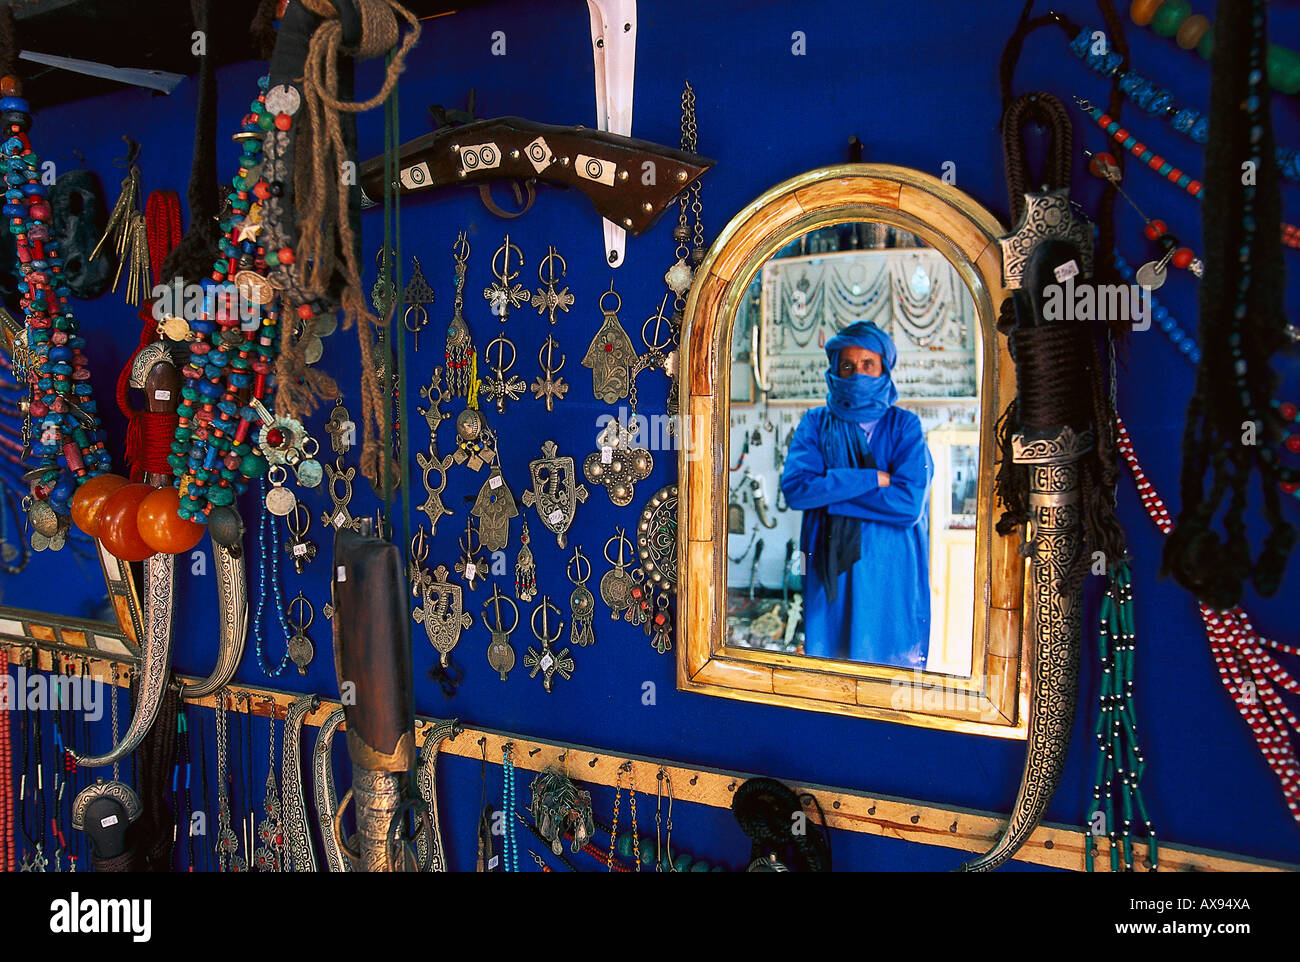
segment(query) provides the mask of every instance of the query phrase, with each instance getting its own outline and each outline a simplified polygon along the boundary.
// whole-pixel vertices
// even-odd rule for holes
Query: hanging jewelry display
[[[128,137],[123,136],[129,147],[124,163],[128,172],[121,184],[121,192],[115,204],[104,232],[90,256],[92,261],[98,257],[106,241],[113,237],[113,249],[118,259],[118,266],[111,289],[115,293],[123,270],[130,261],[125,302],[139,306],[143,292],[150,289],[151,271],[148,240],[144,214],[142,210],[141,170],[136,162],[140,152],[140,145]]]
[[[592,341],[581,363],[593,371],[593,392],[596,398],[610,404],[628,396],[630,385],[629,370],[637,363],[637,355],[630,339],[620,323],[617,314],[621,307],[621,297],[615,292],[612,280],[610,290],[599,296],[598,305],[604,315],[604,319]],[[612,310],[604,308],[604,298],[614,296],[617,302]]]
[[[448,328],[445,353],[448,389],[453,397],[470,399],[471,406],[476,405],[476,381],[475,350],[470,331],[463,317],[463,294],[470,248],[466,232],[461,230],[453,247],[453,255],[455,262],[455,287],[453,317]]]
[[[567,313],[576,299],[566,286],[556,291],[556,284],[567,275],[567,263],[552,244],[538,267],[538,276],[543,285],[533,295],[530,303],[541,314],[546,314],[551,325],[556,324],[558,309]],[[560,273],[556,277],[554,263],[557,259],[560,265]]]
[[[292,560],[297,573],[302,575],[306,567],[315,556],[317,551],[317,546],[306,538],[311,522],[311,513],[302,503],[297,503],[286,517],[286,524],[291,536],[289,543],[285,545],[285,550]]]
[[[517,626],[519,618],[519,609],[512,600],[499,592],[499,587],[494,584],[492,596],[485,601],[483,620],[489,629],[491,637],[487,652],[487,659],[491,667],[498,672],[501,681],[506,681],[508,674],[516,664],[515,652],[510,644],[510,635]],[[502,601],[511,607],[514,617],[510,626],[506,627],[502,619],[501,608]],[[486,612],[490,605],[494,610],[494,620],[489,624]]]
[[[471,590],[477,589],[477,579],[485,577],[489,568],[479,553],[482,546],[481,538],[472,526],[473,515],[467,516],[465,535],[459,542],[462,550],[462,555],[455,565],[455,571],[462,576]]]
[[[484,297],[489,303],[492,313],[504,324],[508,319],[510,309],[520,307],[529,301],[528,291],[516,281],[520,271],[511,269],[511,252],[516,255],[518,268],[524,266],[524,260],[521,249],[511,242],[508,233],[501,247],[494,253],[491,263],[491,271],[496,280],[484,289]],[[498,271],[498,259],[501,263],[501,267]]]
[[[555,401],[564,399],[569,387],[563,378],[556,376],[565,364],[566,355],[562,354],[557,365],[554,361],[554,352],[560,346],[549,331],[547,337],[539,353],[538,358],[542,371],[531,387],[534,397],[539,400],[545,399],[547,411],[552,412]]]
[[[498,464],[493,464],[471,509],[471,514],[479,519],[480,544],[489,551],[503,550],[508,543],[509,521],[519,513],[514,497],[510,491]]]
[[[341,395],[335,399],[335,404],[328,419],[325,424],[325,430],[330,439],[332,451],[335,455],[340,457],[345,454],[353,445],[355,437],[355,424],[343,403],[343,399]]]
[[[239,844],[237,836],[231,826],[231,812],[228,792],[229,740],[229,721],[227,707],[228,690],[223,688],[216,694],[215,713],[218,794],[218,831],[215,849],[220,873],[234,869],[230,859],[237,856]],[[116,714],[116,699],[114,695],[113,700],[113,713]],[[114,666],[114,687],[116,684],[116,666]]]
[[[637,531],[637,552],[646,583],[646,590],[653,595],[654,610],[645,625],[646,631],[651,634],[654,647],[661,654],[671,648],[672,622],[669,606],[670,595],[676,590],[678,571],[677,544],[678,487],[674,484],[663,487],[653,495],[642,512]]]
[[[631,414],[636,417],[638,398],[636,379],[643,370],[662,370],[669,379],[670,385],[667,403],[667,413],[670,417],[677,414],[676,362],[675,335],[672,323],[664,315],[668,297],[666,293],[658,311],[643,323],[640,336],[647,349],[645,353],[637,357],[630,374],[629,399]]]
[[[679,199],[680,210],[678,223],[673,232],[676,248],[677,260],[665,275],[665,283],[675,296],[673,321],[675,329],[679,332],[684,314],[687,294],[693,282],[694,269],[702,262],[704,254],[701,193],[700,181],[696,180],[691,186],[688,194],[684,192]],[[696,98],[691,84],[686,80],[681,100],[681,149],[694,154],[698,145],[698,130],[695,106]],[[688,203],[694,218],[694,227],[688,226],[687,213]],[[693,237],[693,245],[688,248],[688,243]],[[691,264],[687,263],[688,254]]]
[[[599,451],[588,455],[584,461],[583,472],[587,480],[605,488],[612,503],[621,507],[630,504],[634,496],[634,484],[648,477],[653,467],[653,458],[648,449],[630,446],[635,441],[636,423],[631,427],[612,419],[597,437]]]
[[[418,354],[418,340],[420,332],[426,327],[429,320],[427,306],[435,303],[435,293],[424,277],[418,258],[413,255],[412,260],[413,267],[412,276],[403,291],[401,303],[406,306],[403,315],[403,325],[413,336],[413,348]]]
[[[508,375],[516,360],[516,350],[514,344],[501,333],[484,347],[484,358],[485,366],[492,376],[480,380],[479,393],[489,401],[495,401],[498,413],[504,413],[507,400],[518,401],[527,388],[526,382],[518,375]],[[496,345],[495,364],[491,361],[493,345]],[[507,347],[512,351],[507,362],[505,352]]]
[[[520,600],[529,601],[536,595],[536,571],[533,556],[529,545],[530,537],[526,520],[522,524],[521,542],[515,566],[515,581],[516,595]]]
[[[586,502],[588,495],[586,487],[577,480],[573,457],[557,456],[557,445],[549,440],[542,444],[543,456],[530,462],[531,488],[523,493],[521,500],[525,506],[535,506],[539,517],[545,526],[555,534],[558,546],[562,548],[566,546],[566,533],[574,518],[577,502]]]
[[[506,823],[503,842],[503,870],[507,872],[518,872],[518,844],[515,835],[515,767],[513,761],[513,744],[506,743],[502,748],[503,790],[502,811]]]
[[[427,455],[421,452],[416,454],[416,461],[422,471],[423,484],[426,490],[426,500],[417,510],[423,511],[430,520],[432,534],[436,533],[436,525],[441,516],[453,514],[442,502],[441,496],[446,484],[446,471],[451,462],[450,457],[442,458],[438,456],[436,435],[438,425],[451,415],[441,412],[440,405],[450,399],[450,391],[440,387],[442,368],[435,368],[430,384],[420,388],[420,395],[428,401],[428,407],[416,409],[425,419],[430,431],[429,451]],[[435,485],[430,479],[432,474],[437,474],[438,479]]]
[[[590,561],[582,554],[580,546],[575,545],[573,557],[566,567],[566,575],[575,586],[570,597],[572,619],[570,640],[574,644],[583,648],[595,642],[592,624],[594,613],[594,597],[586,585],[592,571]]]
[[[440,657],[440,666],[447,667],[450,653],[459,643],[461,632],[472,625],[472,615],[463,607],[463,588],[448,581],[448,569],[442,564],[434,570],[432,578],[425,576],[414,590],[420,601],[413,614],[415,622],[423,625],[430,642]]]
[[[301,590],[289,604],[286,614],[286,620],[293,633],[288,642],[288,654],[298,669],[300,675],[306,675],[308,666],[314,657],[315,651],[314,646],[306,632],[314,620],[314,608]]]
[[[297,500],[292,490],[285,486],[288,478],[288,473],[281,464],[271,464],[265,477],[271,486],[266,492],[264,501],[267,512],[277,517],[285,517],[291,513],[297,505]]]
[[[495,434],[488,428],[481,412],[472,408],[465,408],[456,417],[456,450],[449,455],[456,465],[466,464],[471,470],[478,471],[486,464],[490,464],[496,459]]]
[[[635,549],[626,535],[624,528],[616,528],[616,534],[606,541],[603,552],[605,558],[614,567],[603,575],[600,584],[601,598],[610,609],[612,619],[617,620],[623,612],[627,610],[632,603],[632,590],[634,583],[627,569],[632,560],[627,557]],[[610,554],[610,548],[616,541],[618,545],[617,561]]]
[[[557,617],[562,613],[544,594],[542,602],[535,608],[530,620],[531,629],[542,645],[540,653],[530,645],[524,657],[524,666],[531,669],[529,677],[535,678],[540,670],[543,676],[544,688],[548,693],[552,692],[553,676],[557,673],[566,680],[570,680],[576,662],[569,656],[570,649],[565,648],[556,655],[552,650],[552,644],[561,637],[564,625],[563,619],[559,620],[552,636],[548,613],[553,610]],[[541,615],[541,627],[539,631],[537,621]]]
[[[268,769],[263,806],[264,819],[257,825],[257,835],[261,843],[254,853],[254,865],[257,871],[278,872],[282,870],[281,849],[283,843],[282,806],[275,778],[274,702],[272,701],[272,714],[268,721],[269,744],[268,759]]]
[[[532,784],[530,812],[538,832],[550,845],[552,852],[559,856],[563,851],[563,838],[569,838],[571,852],[577,853],[591,840],[596,829],[590,792],[578,789],[569,777],[554,767],[549,767],[536,776]]]
[[[352,517],[349,507],[352,496],[352,480],[357,472],[355,467],[344,468],[341,456],[333,466],[325,465],[324,471],[329,480],[328,488],[333,505],[331,510],[322,513],[322,521],[328,527],[332,527],[337,531],[349,528],[355,531],[360,531],[360,519]]]

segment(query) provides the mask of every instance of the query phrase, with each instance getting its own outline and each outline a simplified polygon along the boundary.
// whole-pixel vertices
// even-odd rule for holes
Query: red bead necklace
[[[1273,651],[1293,656],[1300,656],[1300,647],[1259,636],[1242,607],[1218,611],[1199,604],[1211,652],[1215,660],[1221,682],[1252,732],[1262,756],[1279,780],[1287,806],[1295,820],[1300,823],[1300,760],[1287,728],[1300,732],[1300,719],[1282,700],[1278,689],[1300,694],[1300,679],[1289,672],[1274,656]],[[1121,418],[1116,414],[1118,448],[1133,476],[1142,505],[1162,533],[1170,534],[1174,525],[1162,499],[1140,467],[1131,439]]]

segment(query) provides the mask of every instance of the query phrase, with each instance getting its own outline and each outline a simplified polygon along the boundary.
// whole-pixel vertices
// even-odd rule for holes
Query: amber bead
[[[88,480],[80,486],[71,499],[69,505],[73,523],[82,531],[92,537],[98,536],[102,510],[107,499],[118,490],[129,483],[127,478],[111,474],[103,474]]]
[[[1130,16],[1133,22],[1139,26],[1148,26],[1162,4],[1164,0],[1133,0],[1130,10]]]
[[[169,554],[177,554],[189,551],[201,540],[205,530],[204,526],[179,517],[178,512],[180,502],[178,490],[169,486],[154,491],[143,498],[138,507],[136,521],[141,539],[154,551]]]
[[[22,96],[22,86],[20,81],[16,76],[10,75],[6,75],[0,78],[0,96],[11,97]]]
[[[1175,36],[1176,41],[1180,47],[1186,50],[1194,50],[1210,26],[1209,18],[1201,14],[1192,14],[1183,21]]]
[[[156,552],[141,537],[137,522],[138,509],[143,499],[156,490],[149,485],[137,483],[123,486],[110,496],[104,504],[100,517],[99,539],[108,552],[123,561],[143,561]]]

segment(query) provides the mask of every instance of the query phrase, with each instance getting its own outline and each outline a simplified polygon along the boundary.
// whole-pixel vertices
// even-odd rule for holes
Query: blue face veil
[[[827,409],[832,416],[823,420],[819,444],[827,468],[850,468],[875,469],[876,465],[859,424],[877,422],[900,397],[890,375],[897,361],[897,349],[891,338],[873,322],[859,321],[845,328],[827,342]],[[813,551],[813,562],[826,588],[828,600],[835,601],[838,575],[860,560],[861,523],[860,519],[828,514],[823,535]],[[877,378],[860,373],[845,377],[836,375],[841,351],[853,345],[880,354],[883,370]]]

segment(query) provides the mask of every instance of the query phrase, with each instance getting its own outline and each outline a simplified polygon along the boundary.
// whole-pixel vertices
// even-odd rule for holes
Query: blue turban
[[[847,326],[825,344],[829,366],[826,377],[828,387],[827,408],[836,419],[856,424],[877,421],[900,397],[890,375],[897,361],[897,349],[891,338],[873,322],[859,321]],[[844,379],[835,374],[840,352],[851,345],[880,354],[884,370],[878,378],[858,373]]]

